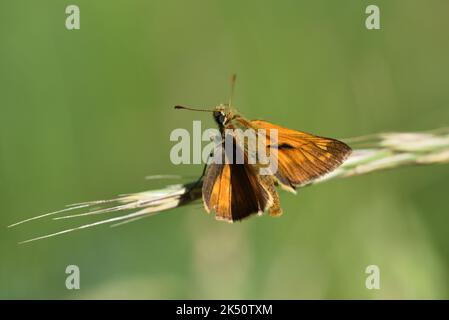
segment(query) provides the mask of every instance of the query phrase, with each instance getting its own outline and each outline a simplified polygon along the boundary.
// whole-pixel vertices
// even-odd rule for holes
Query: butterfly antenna
[[[185,106],[177,105],[173,108],[178,109],[182,109],[194,111],[207,112],[212,112],[215,110],[207,109],[202,109],[189,107]]]
[[[233,106],[232,105],[232,102],[234,94],[234,90],[235,86],[236,78],[237,77],[235,73],[231,75],[230,80],[231,87],[230,94],[229,103],[229,107]]]

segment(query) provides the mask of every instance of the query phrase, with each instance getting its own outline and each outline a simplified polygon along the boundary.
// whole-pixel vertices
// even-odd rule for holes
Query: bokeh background
[[[341,138],[385,131],[418,131],[449,125],[449,2],[444,0],[377,1],[298,1],[120,0],[28,1],[4,0],[0,2],[0,298],[75,299],[133,298],[142,299],[204,298],[307,299],[449,298],[449,215],[447,201],[449,166],[412,167],[331,182],[301,190],[297,196],[281,193],[284,215],[278,219],[265,216],[230,225],[218,222],[198,205],[172,211],[117,228],[101,227],[20,246],[18,241],[96,219],[82,218],[75,221],[38,221],[9,230],[6,226],[21,219],[60,208],[69,203],[113,197],[118,194],[154,189],[168,182],[145,181],[144,176],[153,174],[178,174],[195,177],[201,173],[202,165],[171,165],[169,133],[176,128],[192,129],[192,120],[202,120],[205,126],[215,126],[209,115],[176,111],[171,107],[176,104],[211,106],[228,101],[230,73],[238,73],[235,104],[247,118],[261,118],[290,127],[326,136]],[[381,30],[371,32],[365,28],[365,7],[371,3],[381,7]],[[65,7],[76,3],[81,9],[81,30],[69,31],[65,29]],[[65,267],[71,263],[81,267],[81,290],[65,289]],[[381,273],[381,290],[365,289],[366,265],[379,265]]]

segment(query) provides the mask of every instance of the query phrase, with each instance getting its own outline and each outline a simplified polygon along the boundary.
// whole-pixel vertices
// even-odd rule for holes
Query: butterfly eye
[[[213,114],[215,120],[218,124],[223,125],[225,123],[226,119],[226,118],[223,112],[219,111],[215,111]]]

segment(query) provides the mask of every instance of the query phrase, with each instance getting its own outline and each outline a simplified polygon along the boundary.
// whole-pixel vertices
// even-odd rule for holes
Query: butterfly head
[[[220,104],[219,106],[215,107],[214,111],[213,112],[213,117],[216,123],[220,126],[224,126],[231,120],[236,117],[236,112],[232,108],[227,105]]]

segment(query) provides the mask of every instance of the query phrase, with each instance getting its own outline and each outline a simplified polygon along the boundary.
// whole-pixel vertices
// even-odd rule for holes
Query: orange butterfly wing
[[[278,133],[277,149],[278,169],[275,175],[279,183],[288,190],[294,191],[295,187],[307,184],[321,176],[332,171],[342,164],[345,159],[351,154],[351,148],[344,143],[335,139],[316,136],[311,134],[286,128],[261,120],[254,120],[250,122],[254,128],[267,130],[267,148],[270,148],[269,129],[276,129]]]
[[[221,165],[214,164],[209,167],[218,173],[216,177],[212,176],[208,176],[209,172],[206,173],[205,182],[203,186],[203,199],[207,212],[214,211],[217,219],[231,222],[244,219],[252,214],[258,213],[262,213],[268,205],[269,201],[269,194],[257,180],[258,177],[247,171],[248,165],[239,164],[231,165],[227,164]],[[217,166],[216,170],[211,168]],[[209,183],[207,179],[211,179]]]
[[[265,209],[271,206],[273,200],[271,195],[265,188],[258,176],[257,172],[253,166],[248,164],[221,164],[211,163],[207,168],[202,187],[203,201],[207,212],[214,211],[218,220],[224,220],[230,222],[244,219],[252,214],[259,213],[263,213]]]

